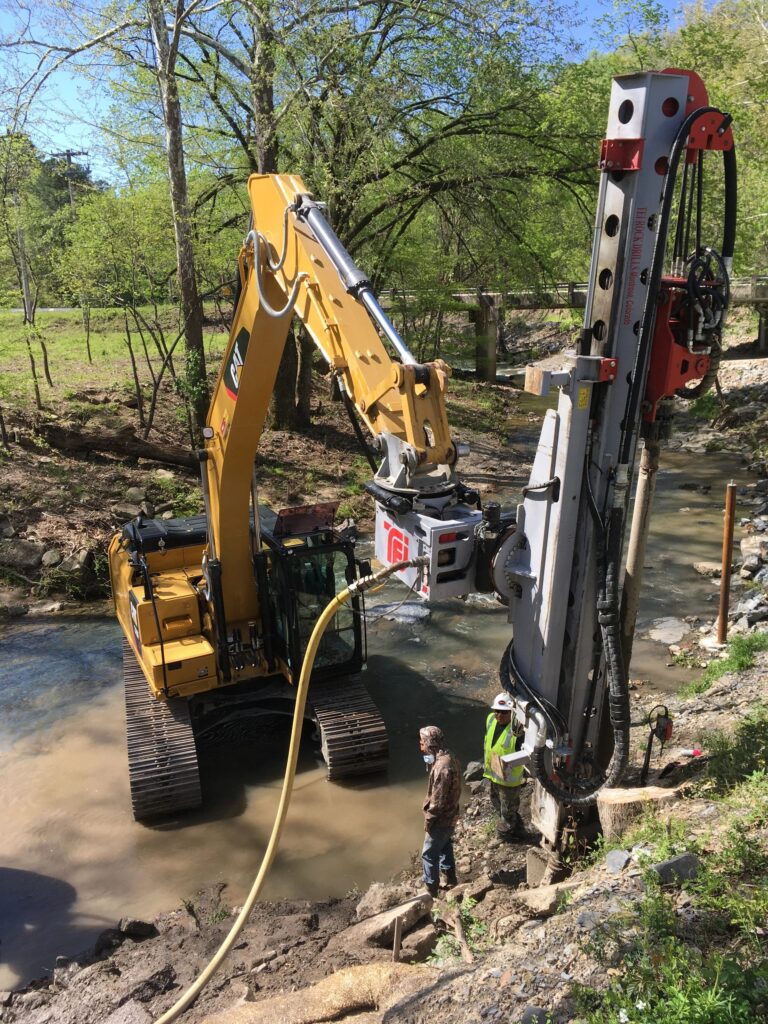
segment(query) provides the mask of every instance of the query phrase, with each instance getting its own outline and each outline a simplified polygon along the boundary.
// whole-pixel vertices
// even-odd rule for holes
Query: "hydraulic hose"
[[[322,637],[339,608],[356,594],[369,589],[398,571],[408,567],[424,567],[428,561],[426,557],[419,557],[392,564],[370,575],[355,581],[333,598],[321,613],[310,637],[304,657],[296,690],[295,705],[287,763],[279,802],[271,834],[258,871],[246,900],[230,931],[213,957],[194,982],[171,1008],[159,1017],[154,1024],[170,1024],[192,1003],[224,961],[248,920],[277,852],[292,793],[299,751],[304,715],[312,669]]]

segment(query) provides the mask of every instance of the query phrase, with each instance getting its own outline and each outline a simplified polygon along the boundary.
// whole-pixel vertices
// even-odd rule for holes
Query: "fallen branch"
[[[444,919],[447,924],[452,925],[455,936],[459,943],[462,959],[467,963],[474,963],[474,956],[468,944],[461,920],[459,911],[457,910],[444,915]]]
[[[110,433],[82,431],[74,427],[48,423],[38,423],[35,429],[51,446],[59,450],[72,451],[97,451],[120,455],[145,458],[150,460],[197,470],[198,464],[196,456],[191,450],[180,446],[168,445],[160,445],[138,438],[131,432]]]

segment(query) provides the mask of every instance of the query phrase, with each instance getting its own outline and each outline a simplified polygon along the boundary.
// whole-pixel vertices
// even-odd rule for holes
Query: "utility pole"
[[[72,162],[72,158],[78,156],[87,156],[89,151],[73,151],[68,149],[63,152],[56,153],[52,153],[50,157],[57,158],[65,158],[67,163],[67,171],[65,175],[67,181],[70,201],[70,205],[74,210],[74,193],[71,175]]]

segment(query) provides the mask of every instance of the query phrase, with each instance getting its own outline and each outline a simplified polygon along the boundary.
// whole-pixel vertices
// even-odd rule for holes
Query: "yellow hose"
[[[287,762],[280,799],[270,838],[257,874],[247,898],[233,926],[214,956],[198,977],[173,1006],[157,1019],[156,1024],[170,1024],[191,1004],[226,958],[248,919],[275,857],[291,799],[299,750],[310,677],[318,648],[324,632],[338,610],[353,594],[367,590],[396,571],[412,565],[423,565],[426,560],[419,558],[392,564],[372,575],[356,581],[334,597],[321,613],[310,637],[304,657],[296,691],[295,706]]]

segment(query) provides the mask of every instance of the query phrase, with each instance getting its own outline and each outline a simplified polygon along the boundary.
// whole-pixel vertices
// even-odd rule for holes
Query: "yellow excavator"
[[[248,180],[252,224],[239,257],[239,290],[231,332],[204,430],[204,447],[199,453],[205,514],[170,522],[141,517],[125,525],[110,543],[109,562],[116,613],[123,630],[129,769],[134,816],[139,820],[194,807],[202,802],[195,737],[242,716],[288,710],[309,636],[324,606],[360,572],[352,544],[334,529],[334,503],[274,511],[259,502],[254,462],[291,319],[297,316],[325,357],[363,443],[358,414],[381,452],[381,464],[368,487],[381,511],[382,556],[393,562],[407,558],[408,539],[398,527],[397,516],[428,505],[436,534],[433,559],[441,567],[443,592],[455,594],[471,590],[467,531],[481,516],[476,497],[456,479],[457,448],[449,434],[444,398],[449,369],[442,361],[418,365],[377,302],[368,279],[353,262],[298,176],[257,174]],[[323,640],[312,677],[310,712],[318,727],[330,779],[377,770],[387,765],[387,734],[376,707],[355,675],[363,667],[365,640],[361,597],[340,611]],[[408,584],[428,595],[431,575],[412,568]],[[382,338],[388,338],[400,359],[392,360]]]
[[[535,781],[531,818],[550,854],[563,849],[573,828],[589,827],[598,792],[619,781],[629,761],[630,707],[627,672],[642,564],[623,574],[623,551],[639,442],[651,459],[671,430],[674,397],[693,399],[712,383],[720,356],[735,238],[736,162],[730,115],[710,105],[704,84],[695,72],[671,69],[618,76],[612,85],[606,136],[600,150],[600,183],[584,326],[560,370],[529,367],[525,389],[539,396],[557,392],[557,403],[546,413],[528,484],[515,508],[506,512],[460,483],[455,470],[462,447],[451,439],[444,405],[449,369],[441,360],[423,364],[414,359],[382,309],[365,274],[356,266],[298,176],[256,175],[248,183],[253,222],[239,257],[240,294],[200,453],[205,515],[185,521],[134,520],[112,540],[109,555],[116,611],[124,632],[129,764],[134,812],[139,819],[195,806],[201,799],[195,740],[225,722],[276,708],[293,694],[311,632],[334,595],[368,572],[334,528],[334,506],[317,505],[274,512],[259,504],[253,465],[291,318],[297,316],[324,356],[364,445],[361,421],[373,437],[372,480],[366,486],[376,503],[375,555],[421,598],[433,600],[494,591],[505,604],[512,635],[498,670],[523,738],[518,749],[503,757],[511,771],[524,766]],[[382,768],[388,744],[382,720],[355,674],[364,664],[361,597],[339,609],[323,638],[310,680],[309,702],[331,778]],[[722,163],[722,241],[718,249],[704,241],[704,186],[707,153]],[[632,529],[648,521],[641,506]]]

